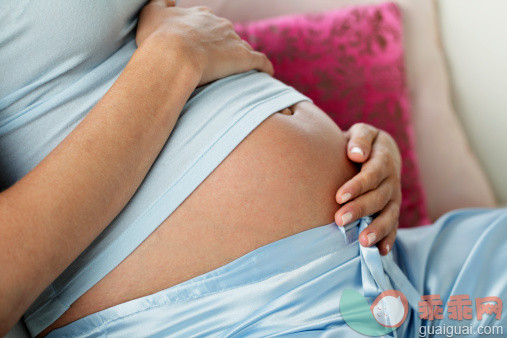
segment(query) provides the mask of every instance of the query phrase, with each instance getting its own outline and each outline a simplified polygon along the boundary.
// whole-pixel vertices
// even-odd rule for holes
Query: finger
[[[382,240],[391,232],[398,227],[399,209],[399,203],[392,200],[386,206],[382,212],[373,221],[365,230],[363,230],[359,236],[359,241],[363,246],[368,247],[377,243]]]
[[[374,148],[379,148],[383,151],[390,154],[392,160],[389,164],[393,165],[397,175],[401,175],[401,159],[398,147],[395,140],[387,133],[383,131],[379,131],[379,133],[375,143]]]
[[[377,246],[381,255],[387,255],[393,247],[396,239],[397,232],[397,228],[396,228],[391,232],[383,239],[377,243]]]
[[[337,225],[344,225],[362,217],[370,215],[384,209],[384,208],[391,199],[393,194],[393,184],[388,180],[384,180],[377,189],[373,190],[361,195],[355,199],[341,207],[335,214],[335,221]]]
[[[248,49],[246,50],[253,51],[253,47],[246,41],[245,40],[241,40],[242,43],[245,47],[246,48]]]
[[[386,158],[385,154],[375,154],[375,151],[373,151],[370,160],[363,164],[360,172],[351,179],[342,185],[337,191],[336,198],[337,203],[342,204],[347,202],[369,191],[377,188],[380,184],[389,174],[390,166]]]
[[[193,7],[195,10],[207,12],[212,13],[212,9],[210,7],[204,6],[197,6]]]
[[[149,4],[151,5],[155,5],[160,7],[165,8],[172,5],[168,4],[170,3],[170,0],[151,0]]]
[[[352,161],[356,162],[361,163],[365,162],[368,158],[370,154],[372,146],[375,140],[378,135],[379,131],[378,129],[370,125],[362,123],[355,123],[349,130],[349,141],[347,146],[348,156]]]
[[[266,55],[260,52],[255,51],[251,51],[250,53],[251,57],[251,63],[250,65],[252,69],[256,69],[262,72],[265,72],[271,75],[275,74],[274,73],[274,69],[273,66],[271,62],[266,56]]]
[[[251,50],[251,48],[249,49],[238,34],[237,32],[232,29],[232,27],[228,27],[226,28],[231,28],[227,33],[227,35],[233,39],[238,40],[247,50]],[[226,23],[225,24],[226,26],[230,26]]]

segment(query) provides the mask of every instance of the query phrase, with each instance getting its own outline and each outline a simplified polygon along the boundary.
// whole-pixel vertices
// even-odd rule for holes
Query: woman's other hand
[[[159,44],[171,48],[176,49],[183,54],[184,59],[190,61],[192,66],[199,70],[201,76],[199,86],[227,76],[255,69],[273,75],[273,66],[265,55],[252,49],[248,43],[240,38],[234,30],[232,22],[214,15],[208,7],[175,8],[175,2],[168,0],[152,0],[141,11],[135,40],[140,47],[146,39],[155,38]]]
[[[401,184],[400,180],[401,168],[401,156],[395,141],[389,134],[374,127],[363,123],[359,123],[352,126],[346,133],[348,139],[347,154],[350,160],[357,163],[362,163],[361,170],[358,174],[338,189],[336,197],[338,203],[342,205],[335,215],[337,225],[344,225],[362,217],[379,212],[374,221],[359,236],[360,243],[364,246],[377,245],[381,254],[386,255],[393,246],[396,237],[401,201]]]

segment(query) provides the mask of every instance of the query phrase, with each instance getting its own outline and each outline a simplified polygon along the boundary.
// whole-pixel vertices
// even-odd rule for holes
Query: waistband
[[[106,335],[111,336],[124,325],[128,327],[133,321],[148,320],[162,320],[157,316],[168,316],[163,319],[164,324],[179,332],[186,329],[183,325],[194,326],[194,333],[203,333],[196,328],[195,317],[182,325],[179,317],[186,317],[190,313],[208,310],[218,302],[228,304],[209,312],[213,317],[235,316],[245,310],[239,299],[234,299],[234,295],[252,293],[250,308],[259,307],[237,321],[243,321],[247,318],[258,316],[258,312],[268,311],[271,315],[278,310],[266,310],[261,307],[272,307],[272,303],[299,288],[298,298],[306,298],[303,303],[309,298],[314,297],[315,290],[330,288],[356,288],[368,299],[372,301],[380,292],[394,288],[391,278],[384,271],[382,261],[376,247],[365,248],[358,244],[358,234],[372,222],[371,217],[366,217],[340,228],[334,223],[308,230],[263,246],[219,268],[157,293],[121,304],[88,316],[50,333],[49,337],[59,337],[63,336],[82,337]],[[266,298],[265,305],[254,305],[256,301],[252,297]],[[313,291],[308,291],[309,284],[318,284]],[[333,270],[337,277],[324,277]],[[359,281],[354,277],[359,272],[361,276]],[[322,310],[322,306],[316,305],[317,312]],[[299,302],[290,297],[290,302]],[[157,308],[164,311],[153,312]],[[402,275],[396,278],[407,279]],[[340,313],[337,307],[333,312]]]

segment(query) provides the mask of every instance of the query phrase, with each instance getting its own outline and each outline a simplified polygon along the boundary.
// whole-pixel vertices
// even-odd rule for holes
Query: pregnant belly
[[[87,315],[124,302],[154,293],[219,267],[261,246],[306,230],[332,222],[337,208],[335,194],[338,188],[355,174],[357,168],[346,159],[346,141],[342,132],[320,109],[308,102],[301,102],[290,108],[271,116],[252,132],[155,232],[151,235],[126,259],[109,274],[74,303],[69,310],[43,333],[48,332]]]

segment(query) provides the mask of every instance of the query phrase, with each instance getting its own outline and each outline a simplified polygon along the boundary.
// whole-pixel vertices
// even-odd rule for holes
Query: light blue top
[[[117,78],[135,50],[135,30],[138,12],[147,1],[141,0],[66,0],[38,1],[20,0],[14,1],[0,0],[0,190],[9,187],[32,169],[65,138],[106,92]],[[43,293],[25,314],[25,321],[32,335],[38,334],[67,310],[72,303],[113,269],[162,223],[250,132],[274,112],[308,98],[265,74],[253,71],[222,79],[195,91],[185,107],[171,136],[134,197],[102,234]]]

